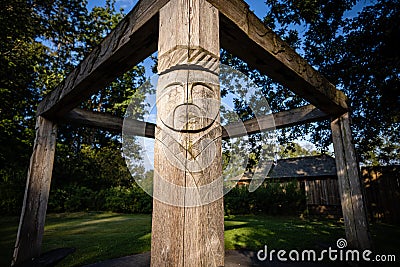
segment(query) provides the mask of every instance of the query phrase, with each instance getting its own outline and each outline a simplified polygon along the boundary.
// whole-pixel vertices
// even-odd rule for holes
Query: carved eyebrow
[[[168,85],[163,88],[165,89],[169,87],[173,87],[172,86],[178,85],[182,87],[184,87],[184,84],[181,82],[173,82],[168,84],[166,84]]]
[[[208,84],[204,82],[195,82],[191,84],[191,88],[192,90],[195,86],[200,85],[205,87],[210,90],[214,92],[213,88]]]
[[[171,87],[176,86],[180,86],[183,90],[184,93],[184,84],[180,82],[173,82],[171,83],[166,85],[165,87],[161,88],[160,93],[158,99],[159,97],[159,99],[163,97],[169,93],[168,90]],[[176,87],[175,89],[177,89]]]

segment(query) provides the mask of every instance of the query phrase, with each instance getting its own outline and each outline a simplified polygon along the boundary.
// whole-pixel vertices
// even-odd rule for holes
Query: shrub
[[[293,181],[285,183],[279,183],[270,181],[266,181],[254,192],[248,192],[248,186],[242,185],[237,186],[234,188],[225,196],[224,201],[225,213],[229,215],[232,214],[247,214],[262,213],[275,215],[276,214],[294,214],[302,212],[305,208],[305,200],[306,198],[304,193],[298,186],[297,181]]]
[[[130,213],[151,213],[152,207],[152,200],[151,196],[147,195],[140,187],[136,186],[128,187],[130,188],[118,186],[105,190],[105,201],[104,208],[109,211],[117,212]]]
[[[22,169],[7,167],[3,167],[5,168],[0,169],[0,212],[3,214],[17,215],[21,212],[23,197],[24,197],[26,178],[26,170]]]
[[[51,212],[72,212],[79,211],[96,210],[96,192],[87,187],[81,186],[75,184],[66,187],[62,189],[59,188],[51,190],[49,198],[48,209]]]

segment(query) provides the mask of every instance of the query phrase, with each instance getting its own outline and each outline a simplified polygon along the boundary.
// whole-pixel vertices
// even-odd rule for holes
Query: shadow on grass
[[[43,243],[43,251],[47,251],[59,247],[76,247],[76,252],[65,259],[59,266],[78,266],[89,263],[122,256],[139,253],[150,250],[151,215],[126,215],[111,213],[103,213],[77,214],[49,215],[46,225]]]
[[[151,237],[151,215],[132,215],[109,213],[73,213],[69,214],[51,214],[47,217],[42,252],[63,247],[76,247],[76,252],[63,260],[58,266],[79,266],[108,259],[150,251]],[[337,239],[345,237],[343,223],[335,220],[311,219],[302,219],[294,217],[279,217],[259,215],[255,216],[225,216],[225,249],[230,250],[237,250],[239,254],[254,258],[247,253],[260,251],[266,245],[271,249],[299,250],[312,249],[319,251],[328,246],[335,247]],[[400,228],[397,226],[381,224],[374,224],[372,228],[372,236],[375,243],[374,252],[385,253],[395,253],[399,260],[398,249],[400,245]],[[0,266],[9,266],[16,235],[18,223],[18,217],[5,217],[0,219]]]
[[[318,247],[320,243],[335,244],[336,240],[345,236],[343,225],[339,222],[331,220],[324,221],[314,220],[306,220],[294,217],[251,216],[233,216],[225,218],[225,227],[226,249],[247,249],[257,251],[267,245],[275,249],[314,249]]]

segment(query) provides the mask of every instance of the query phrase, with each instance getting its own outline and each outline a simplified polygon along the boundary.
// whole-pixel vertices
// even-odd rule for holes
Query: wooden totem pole
[[[151,266],[224,266],[224,246],[223,189],[221,165],[221,131],[219,114],[220,97],[218,73],[219,67],[219,27],[218,10],[206,1],[172,0],[160,10],[160,19],[158,61],[159,79],[157,89],[157,126],[155,134],[155,164]]]

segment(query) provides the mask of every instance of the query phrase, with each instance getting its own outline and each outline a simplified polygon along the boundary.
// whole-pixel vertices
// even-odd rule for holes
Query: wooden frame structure
[[[347,97],[331,84],[255,16],[243,0],[140,0],[134,8],[120,23],[79,65],[63,82],[42,100],[38,107],[35,144],[30,163],[24,200],[14,253],[12,265],[20,264],[38,257],[40,253],[55,150],[57,123],[70,123],[116,131],[122,131],[122,119],[106,114],[85,111],[75,108],[97,90],[109,84],[112,80],[149,56],[159,48],[159,64],[167,64],[160,68],[166,68],[178,63],[170,58],[162,63],[162,56],[172,49],[183,46],[189,53],[194,49],[200,50],[213,56],[218,64],[220,46],[232,53],[310,102],[308,106],[274,114],[276,129],[313,121],[331,119],[331,125],[347,239],[350,247],[364,249],[371,246],[357,160],[350,129],[350,115]],[[201,249],[208,240],[201,240],[201,231],[206,231],[208,226],[201,221],[205,219],[204,211],[186,216],[192,221],[181,221],[178,214],[164,208],[153,211],[153,229],[159,229],[154,238],[164,238],[169,245],[176,243],[176,248],[170,248],[171,253],[160,248],[157,253],[152,253],[152,266],[223,266],[223,212],[219,206],[217,213],[207,214],[216,218],[211,225],[218,228],[215,237],[220,243],[216,253],[205,250],[198,255],[183,252],[187,249]],[[160,212],[169,212],[179,217],[174,219],[178,225],[192,224],[205,228],[193,235],[186,231],[181,232],[180,237],[187,237],[183,243],[167,235],[174,229],[166,230],[157,219],[167,215]],[[246,132],[234,125],[228,125],[229,133],[239,136],[265,130],[272,126],[261,121],[260,127],[252,121],[245,122]],[[156,126],[152,124],[131,120],[133,132],[145,126],[145,133],[138,131],[137,133],[154,139]],[[171,37],[162,30],[170,30],[174,27],[188,35]],[[227,138],[226,129],[222,129],[222,138]],[[153,239],[153,246],[160,240]]]

